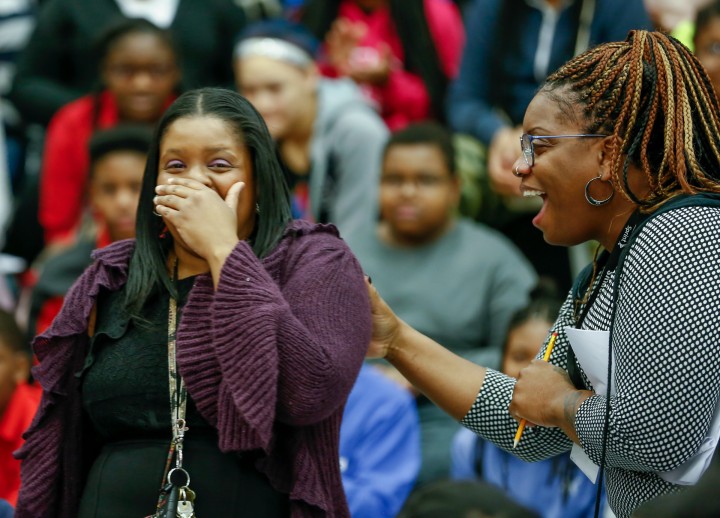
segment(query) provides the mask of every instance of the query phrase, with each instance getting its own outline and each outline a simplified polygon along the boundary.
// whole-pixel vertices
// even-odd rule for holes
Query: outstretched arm
[[[540,460],[568,450],[572,443],[562,429],[572,430],[572,418],[560,430],[559,423],[546,421],[536,412],[553,404],[551,417],[564,416],[563,397],[547,399],[549,392],[557,391],[563,394],[576,391],[556,376],[547,376],[547,372],[533,373],[518,390],[513,378],[470,362],[456,355],[414,329],[397,317],[381,298],[373,286],[369,286],[373,319],[373,336],[368,355],[372,357],[384,357],[433,402],[464,425],[504,449],[509,450],[525,460]],[[554,427],[535,426],[526,430],[519,447],[513,451],[513,438],[518,425],[518,419],[522,417]],[[568,345],[567,337],[562,333],[549,360],[563,367]],[[553,329],[560,330],[567,325],[561,315]],[[515,390],[520,396],[511,411],[510,406]]]
[[[369,285],[373,320],[373,334],[368,356],[387,359],[394,366],[419,390],[454,418],[460,420],[467,414],[483,384],[486,368],[469,361],[451,352],[416,330],[397,317],[381,297],[373,285]]]

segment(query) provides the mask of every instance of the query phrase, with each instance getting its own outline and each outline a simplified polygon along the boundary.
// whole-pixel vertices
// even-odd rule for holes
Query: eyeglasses
[[[576,138],[596,138],[609,136],[602,134],[583,134],[561,135],[532,135],[524,133],[520,138],[521,148],[526,164],[531,167],[534,166],[535,155],[533,141],[540,139]]]

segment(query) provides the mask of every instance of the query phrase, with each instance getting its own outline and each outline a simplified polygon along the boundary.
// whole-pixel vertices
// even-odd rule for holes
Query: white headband
[[[253,56],[261,56],[276,60],[283,61],[301,68],[306,68],[313,63],[312,57],[300,47],[294,44],[281,39],[265,37],[257,37],[243,40],[236,45],[234,54],[236,59],[240,59]]]

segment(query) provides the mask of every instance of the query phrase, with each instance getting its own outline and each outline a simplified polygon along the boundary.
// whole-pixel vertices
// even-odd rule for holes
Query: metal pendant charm
[[[195,518],[194,509],[193,503],[188,500],[178,501],[177,514],[177,518]]]
[[[182,487],[179,492],[179,499],[176,514],[177,518],[196,518],[194,511],[194,507],[195,493],[189,487]]]

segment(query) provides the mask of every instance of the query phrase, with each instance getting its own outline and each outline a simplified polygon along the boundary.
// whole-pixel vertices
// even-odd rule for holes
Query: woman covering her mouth
[[[51,326],[33,341],[39,366],[33,373],[43,389],[42,401],[20,452],[22,483],[15,516],[19,518],[108,518],[186,516],[237,518],[241,516],[348,518],[350,514],[343,489],[339,461],[339,433],[344,404],[357,376],[371,335],[370,308],[360,266],[334,226],[291,220],[289,195],[273,141],[261,116],[240,94],[221,88],[205,88],[184,93],[164,112],[151,141],[139,195],[136,238],[119,241],[94,253],[93,262],[72,287]]]

